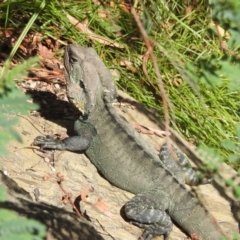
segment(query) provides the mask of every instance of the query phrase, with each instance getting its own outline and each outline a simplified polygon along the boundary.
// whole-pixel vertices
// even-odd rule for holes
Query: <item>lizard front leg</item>
[[[169,204],[169,197],[163,189],[154,189],[143,193],[138,194],[134,197],[124,206],[124,210],[126,214],[126,216],[130,219],[133,224],[145,229],[141,238],[138,239],[150,240],[154,237],[158,235],[164,235],[164,239],[166,240],[168,239],[173,226],[172,221],[170,217],[166,212],[168,208]]]
[[[93,136],[97,135],[96,134],[95,129],[89,124],[78,120],[74,122],[74,127],[76,134],[77,132],[77,136],[71,136],[62,140],[56,139],[50,136],[39,136],[34,140],[33,145],[42,147],[40,148],[42,149],[56,149],[60,150],[77,151],[83,151],[88,149],[92,141]]]

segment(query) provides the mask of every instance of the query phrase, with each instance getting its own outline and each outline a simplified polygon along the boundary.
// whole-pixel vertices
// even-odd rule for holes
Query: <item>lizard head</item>
[[[93,49],[89,48],[82,47],[74,44],[71,44],[66,47],[64,55],[65,76],[67,83],[67,92],[68,100],[76,107],[77,107],[84,116],[88,116],[97,104],[98,96],[102,94],[102,89],[101,84],[100,77],[95,66],[91,60],[91,56],[93,55]]]

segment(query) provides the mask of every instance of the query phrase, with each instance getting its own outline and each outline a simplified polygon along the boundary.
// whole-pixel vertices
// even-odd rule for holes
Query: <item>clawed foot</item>
[[[162,225],[158,223],[152,224],[143,224],[138,222],[132,221],[131,222],[132,224],[137,226],[141,228],[145,228],[145,229],[142,235],[139,239],[140,240],[152,240],[152,238],[159,235],[163,235],[164,236],[164,240],[168,240],[169,238],[170,233],[172,228],[172,223],[168,224],[170,225],[168,226],[163,227]]]
[[[56,148],[57,140],[52,137],[48,135],[49,136],[40,136],[36,137],[32,144],[32,145],[37,146],[38,146],[42,149],[52,149]]]
[[[201,182],[201,184],[212,184],[213,178],[203,178]]]

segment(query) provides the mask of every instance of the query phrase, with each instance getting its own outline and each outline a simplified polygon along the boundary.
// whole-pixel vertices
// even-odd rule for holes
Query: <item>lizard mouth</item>
[[[84,107],[84,103],[75,101],[72,101],[72,102],[77,109],[84,115],[85,112]]]

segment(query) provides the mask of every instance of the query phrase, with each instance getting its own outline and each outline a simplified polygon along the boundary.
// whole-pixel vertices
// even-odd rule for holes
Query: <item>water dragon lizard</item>
[[[35,139],[33,144],[39,146],[43,149],[54,149],[74,151],[84,151],[91,161],[104,176],[107,180],[116,186],[135,194],[133,198],[125,204],[124,209],[127,217],[136,225],[145,229],[141,239],[150,240],[155,236],[159,235],[163,235],[165,240],[168,239],[173,225],[172,220],[190,235],[197,235],[200,239],[207,240],[221,240],[222,233],[204,207],[185,187],[184,172],[182,168],[174,160],[167,144],[163,145],[159,155],[139,135],[128,123],[125,119],[117,114],[114,109],[112,104],[116,96],[116,90],[110,73],[94,49],[71,44],[66,47],[64,56],[65,76],[67,83],[67,93],[69,101],[83,113],[75,122],[74,127],[77,136],[72,136],[62,140],[57,140],[50,137],[39,136]],[[172,147],[173,151],[180,160],[183,156],[180,151]],[[192,182],[196,180],[195,175],[186,171],[186,173]]]

